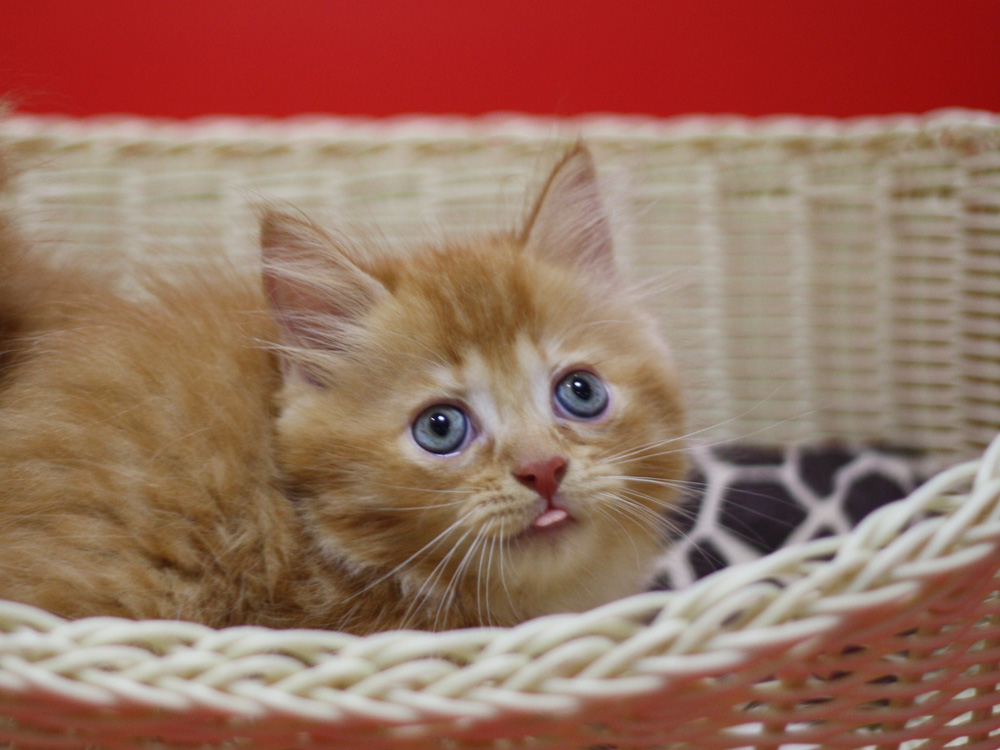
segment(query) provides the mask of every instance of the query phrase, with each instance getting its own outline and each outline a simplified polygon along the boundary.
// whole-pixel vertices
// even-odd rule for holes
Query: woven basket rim
[[[727,114],[694,114],[660,118],[652,116],[597,113],[563,117],[501,112],[472,116],[404,114],[381,118],[319,114],[279,118],[248,116],[210,115],[181,120],[122,114],[92,115],[83,117],[55,114],[13,114],[0,122],[0,132],[8,137],[85,139],[106,147],[130,146],[164,140],[196,146],[239,145],[241,140],[345,140],[441,145],[453,140],[493,138],[503,140],[573,139],[581,136],[599,144],[603,139],[615,140],[696,142],[766,138],[785,142],[803,139],[862,142],[901,136],[938,134],[961,138],[977,137],[1000,130],[1000,113],[962,108],[945,108],[918,114],[873,115],[842,118],[785,114],[758,116]]]

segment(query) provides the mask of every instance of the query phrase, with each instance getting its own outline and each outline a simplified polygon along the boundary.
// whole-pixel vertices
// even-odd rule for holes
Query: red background
[[[284,115],[315,112],[373,115],[422,112],[471,114],[502,110],[561,115],[599,111],[662,115],[701,112],[826,114],[838,116],[923,111],[952,105],[1000,111],[1000,0],[574,0],[174,0],[0,0],[0,92],[10,92],[21,110],[75,114],[118,113],[180,117],[213,114]]]

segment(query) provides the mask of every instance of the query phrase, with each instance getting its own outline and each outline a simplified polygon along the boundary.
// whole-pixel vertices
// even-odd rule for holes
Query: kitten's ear
[[[599,272],[613,271],[614,266],[610,223],[600,197],[592,156],[585,146],[578,142],[554,169],[544,187],[525,226],[522,237],[526,250],[552,262],[593,268]]]
[[[350,347],[352,334],[356,334],[358,320],[387,293],[384,286],[352,261],[333,237],[306,219],[269,209],[262,214],[260,238],[262,251],[264,287],[274,316],[279,325],[285,346],[300,350],[343,351]]]

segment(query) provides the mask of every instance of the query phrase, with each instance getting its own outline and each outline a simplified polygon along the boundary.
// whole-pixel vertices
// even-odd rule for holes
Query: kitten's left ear
[[[553,170],[541,193],[523,231],[522,238],[526,250],[554,263],[588,267],[603,273],[614,271],[611,229],[607,214],[600,197],[593,160],[589,150],[581,143],[577,143]]]

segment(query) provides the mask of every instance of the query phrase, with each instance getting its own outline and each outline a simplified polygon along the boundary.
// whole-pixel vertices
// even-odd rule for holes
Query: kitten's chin
[[[631,535],[627,540],[585,516],[575,517],[568,515],[564,518],[554,515],[555,522],[530,525],[509,541],[510,555],[505,558],[510,565],[495,592],[495,603],[499,605],[509,601],[510,592],[516,592],[515,621],[549,614],[583,611],[644,590],[660,548],[656,533]]]
[[[590,554],[582,555],[582,548],[591,548],[590,544],[582,544],[569,533],[562,536],[562,543],[548,544],[539,539],[529,546],[535,551],[523,555],[516,574],[507,573],[508,590],[516,593],[515,621],[553,614],[585,611],[644,590],[654,556],[644,559],[637,558],[633,551],[611,548],[603,554],[596,554],[592,548],[587,550]],[[494,600],[498,604],[508,601],[504,590],[497,591]],[[563,558],[577,558],[571,561]]]

